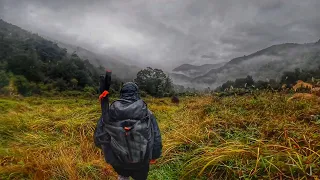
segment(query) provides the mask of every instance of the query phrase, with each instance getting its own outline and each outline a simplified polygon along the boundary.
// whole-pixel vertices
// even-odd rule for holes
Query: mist
[[[0,18],[33,32],[66,43],[80,46],[99,54],[114,54],[122,56],[127,62],[142,67],[149,66],[162,68],[168,71],[184,63],[199,65],[226,62],[235,57],[246,55],[275,44],[290,42],[300,43],[313,42],[320,38],[320,0],[258,0],[155,0],[151,1],[145,0],[136,0],[132,1],[126,0],[44,0],[0,0]]]
[[[264,52],[256,53],[251,55],[247,58],[243,57],[239,62],[228,63],[220,69],[216,69],[212,70],[204,75],[196,78],[187,86],[192,86],[199,87],[203,89],[203,87],[209,87],[214,89],[226,82],[230,80],[233,81],[239,78],[244,78],[249,75],[252,76],[255,81],[261,80],[264,81],[269,81],[271,78],[279,82],[284,72],[295,71],[295,69],[310,70],[314,70],[318,68],[320,64],[319,54],[320,48],[320,43],[309,43],[307,44],[283,44],[271,47],[262,51]]]

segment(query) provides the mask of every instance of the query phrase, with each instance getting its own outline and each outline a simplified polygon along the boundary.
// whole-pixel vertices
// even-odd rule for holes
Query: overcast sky
[[[0,0],[0,17],[9,22],[38,33],[67,43],[79,45],[92,51],[102,53],[113,52],[129,58],[141,65],[155,66],[169,69],[183,63],[200,64],[227,61],[235,57],[246,55],[275,44],[289,42],[304,43],[317,41],[320,37],[320,0],[131,0],[4,0]]]

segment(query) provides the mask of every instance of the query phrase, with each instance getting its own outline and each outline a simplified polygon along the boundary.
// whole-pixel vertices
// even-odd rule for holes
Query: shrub
[[[20,76],[15,76],[14,81],[14,85],[17,89],[20,94],[24,96],[27,96],[32,94],[30,90],[30,84],[27,79],[23,76],[22,76],[18,75]]]
[[[0,89],[1,89],[6,86],[10,84],[9,83],[10,80],[8,76],[5,71],[0,71]]]

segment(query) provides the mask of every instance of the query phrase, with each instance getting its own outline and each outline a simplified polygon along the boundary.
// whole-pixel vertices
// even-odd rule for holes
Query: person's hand
[[[151,166],[152,164],[156,164],[156,160],[155,159],[153,159],[151,160],[150,161]]]

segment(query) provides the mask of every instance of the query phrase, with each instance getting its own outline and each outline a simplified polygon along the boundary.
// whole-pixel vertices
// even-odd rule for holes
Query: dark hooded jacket
[[[110,108],[109,113],[110,119],[108,120],[112,121],[116,121],[118,119],[136,119],[134,116],[138,115],[140,109],[134,108],[136,103],[141,100],[139,93],[139,89],[137,85],[134,83],[131,82],[124,84],[120,92],[120,99],[117,103],[117,109]],[[161,156],[162,150],[162,143],[160,131],[155,117],[150,110],[146,111],[148,112],[150,116],[153,129],[153,146],[151,150],[152,150],[152,158],[150,159],[157,159]],[[116,158],[111,150],[110,146],[107,142],[106,144],[100,146],[103,150],[106,162],[107,162],[111,164],[116,164],[117,159]],[[148,161],[145,162],[148,163]]]

